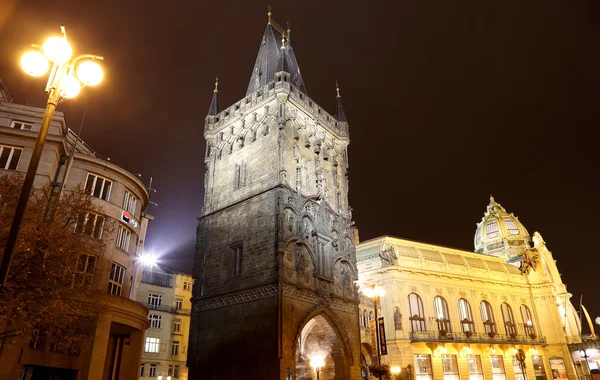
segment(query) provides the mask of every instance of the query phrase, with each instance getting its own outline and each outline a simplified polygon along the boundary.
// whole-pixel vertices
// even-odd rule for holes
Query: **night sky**
[[[339,80],[350,131],[350,201],[362,241],[386,234],[473,251],[475,224],[481,220],[491,194],[531,232],[540,231],[554,256],[577,306],[581,293],[592,317],[600,315],[598,237],[599,225],[597,133],[600,95],[599,1],[355,1],[271,0],[275,21],[292,23],[292,40],[309,96],[333,114],[335,102],[335,80]],[[157,193],[151,195],[159,207],[150,206],[149,212],[157,217],[150,227],[147,247],[163,255],[168,264],[189,269],[193,256],[196,222],[203,200],[204,118],[209,107],[215,75],[220,77],[219,102],[223,109],[244,96],[267,19],[267,1],[115,0],[92,1],[60,0],[0,0],[0,75],[18,103],[45,106],[44,80],[29,77],[20,70],[19,57],[31,43],[42,43],[47,35],[58,34],[63,23],[76,52],[104,55],[105,82],[58,106],[66,113],[69,127],[77,131],[84,109],[88,107],[82,138],[100,154],[134,173],[141,173],[144,183],[152,176]]]

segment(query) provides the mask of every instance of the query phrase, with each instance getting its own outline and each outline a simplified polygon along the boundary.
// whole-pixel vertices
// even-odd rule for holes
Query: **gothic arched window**
[[[461,324],[462,332],[469,332],[474,333],[474,322],[471,307],[469,303],[466,299],[462,298],[458,300],[458,313]]]
[[[529,308],[525,305],[521,305],[520,309],[526,335],[530,337],[535,335],[535,329],[533,323],[531,314]]]
[[[486,301],[481,301],[480,306],[481,317],[484,325],[485,333],[490,334],[497,334],[497,331],[494,317],[492,308],[490,304]]]
[[[447,333],[451,332],[450,315],[449,316],[448,306],[446,301],[443,297],[437,296],[434,299],[434,307],[435,313],[438,329],[438,331]]]
[[[506,334],[512,337],[516,336],[517,332],[513,314],[512,309],[506,302],[501,304],[501,310],[504,324],[505,328]]]
[[[424,312],[423,303],[420,297],[416,293],[412,293],[408,295],[409,306],[409,310],[411,323],[411,327],[413,332],[425,332],[426,328]]]

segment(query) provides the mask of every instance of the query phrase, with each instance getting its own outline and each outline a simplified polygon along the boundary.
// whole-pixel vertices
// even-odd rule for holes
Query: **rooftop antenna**
[[[150,177],[149,185],[148,185],[147,189],[149,193],[149,204],[151,204],[157,207],[158,207],[158,205],[157,203],[150,200],[150,199],[152,192],[156,193],[156,189],[152,188],[153,177]]]

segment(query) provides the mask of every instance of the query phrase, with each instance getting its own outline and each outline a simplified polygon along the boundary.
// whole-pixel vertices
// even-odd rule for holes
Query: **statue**
[[[534,245],[534,247],[541,251],[542,247],[545,247],[546,244],[541,234],[540,233],[536,231],[536,233],[535,231],[532,238]]]
[[[385,266],[390,265],[394,265],[396,260],[396,254],[394,245],[386,241],[382,245],[380,249],[380,256],[382,260],[382,265]]]
[[[533,268],[534,272],[537,268],[539,263],[539,252],[538,248],[533,248],[525,251],[523,254],[521,262],[520,269],[521,274],[526,275],[530,273]]]
[[[394,313],[394,318],[395,330],[400,331],[402,330],[402,315],[400,312],[399,308],[396,308],[395,312]]]

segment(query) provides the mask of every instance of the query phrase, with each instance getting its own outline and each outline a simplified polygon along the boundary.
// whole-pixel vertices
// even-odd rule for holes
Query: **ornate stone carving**
[[[242,303],[275,296],[277,293],[277,285],[269,285],[266,286],[245,291],[220,297],[216,297],[199,301],[201,310],[207,310]]]

